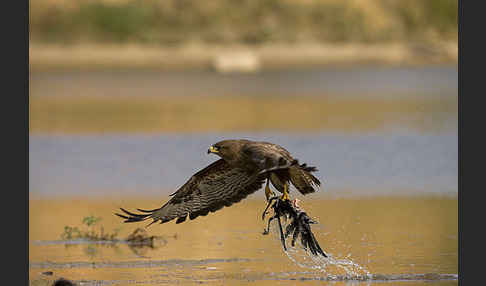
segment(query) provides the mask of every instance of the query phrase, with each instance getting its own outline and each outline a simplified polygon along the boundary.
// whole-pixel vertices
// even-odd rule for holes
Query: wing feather
[[[183,223],[189,215],[190,221],[199,216],[205,216],[210,212],[214,212],[226,206],[229,206],[240,201],[245,198],[250,194],[260,189],[264,182],[265,177],[258,174],[250,174],[243,169],[232,167],[221,158],[195,174],[180,188],[173,194],[171,199],[159,209],[149,210],[137,209],[144,214],[138,214],[130,212],[122,208],[125,215],[115,214],[125,219],[125,222],[133,222],[153,219],[152,223],[159,221],[163,223],[170,221],[177,218],[176,223]]]
[[[287,169],[292,166],[298,164],[298,161],[293,158],[287,150],[280,146],[272,143],[266,142],[253,142],[243,147],[242,152],[259,170],[260,175],[261,174],[282,169]]]

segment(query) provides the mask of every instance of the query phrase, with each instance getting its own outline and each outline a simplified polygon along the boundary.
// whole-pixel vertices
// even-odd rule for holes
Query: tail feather
[[[290,174],[290,179],[292,183],[297,189],[300,192],[305,195],[305,194],[314,193],[321,184],[320,180],[310,173],[312,172],[316,172],[318,168],[311,166],[307,166],[305,163],[301,165],[296,165],[289,168]]]
[[[301,165],[300,164],[300,168],[307,172],[316,172],[319,170],[315,167],[311,166],[307,166],[307,164],[305,163]]]

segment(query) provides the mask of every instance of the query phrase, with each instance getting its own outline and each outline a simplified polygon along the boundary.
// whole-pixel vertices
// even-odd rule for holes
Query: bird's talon
[[[271,191],[267,193],[267,189],[266,192],[266,199],[268,203],[271,199],[271,198],[275,196],[275,193]]]
[[[288,183],[284,184],[284,186],[283,195],[279,198],[284,201],[286,200],[290,200],[288,192]]]
[[[266,183],[265,190],[265,194],[267,202],[268,202],[272,199],[270,198],[276,195],[275,194],[270,188],[269,185],[269,181],[268,178]]]
[[[262,220],[264,220],[265,219],[265,215],[269,213],[268,212],[264,212],[262,215]]]

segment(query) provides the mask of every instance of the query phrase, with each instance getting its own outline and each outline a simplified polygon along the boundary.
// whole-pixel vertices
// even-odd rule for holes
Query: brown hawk
[[[223,140],[209,147],[208,154],[216,154],[221,158],[195,174],[182,186],[175,193],[171,194],[172,198],[160,208],[152,210],[137,209],[142,213],[133,213],[121,208],[125,214],[116,214],[127,222],[136,222],[150,219],[154,220],[149,224],[157,222],[164,223],[176,219],[177,224],[185,221],[188,216],[192,220],[199,216],[203,216],[240,201],[261,188],[266,179],[265,193],[268,201],[273,192],[269,188],[269,181],[282,194],[281,199],[288,200],[289,183],[293,184],[297,190],[304,195],[315,192],[320,183],[319,179],[312,175],[317,169],[298,162],[287,150],[280,146],[269,142],[259,142],[240,139],[242,140]]]

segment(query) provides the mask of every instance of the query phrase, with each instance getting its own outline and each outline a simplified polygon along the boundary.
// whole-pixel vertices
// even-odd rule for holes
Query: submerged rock
[[[133,252],[139,256],[144,256],[148,248],[152,248],[151,249],[166,245],[168,241],[164,238],[159,236],[149,236],[144,228],[138,228],[127,237],[126,241],[129,242],[129,247]]]
[[[54,286],[75,286],[76,284],[69,280],[63,278],[59,278],[61,279],[56,280],[53,285]]]
[[[153,247],[160,246],[161,243],[164,244],[167,242],[164,238],[157,236],[149,236],[144,228],[137,228],[134,232],[129,235],[126,240],[127,241],[134,245],[141,245]]]

